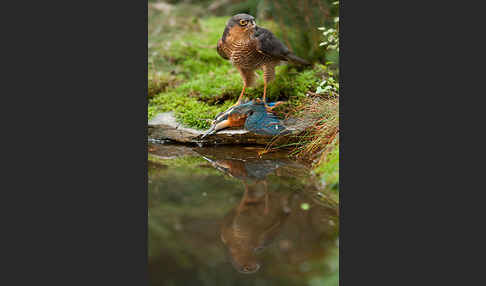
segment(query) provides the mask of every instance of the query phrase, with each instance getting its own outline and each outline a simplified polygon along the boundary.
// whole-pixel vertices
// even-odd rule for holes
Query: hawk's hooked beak
[[[256,26],[256,24],[254,20],[251,20],[251,22],[249,22],[245,29],[245,30],[249,31],[247,30],[254,30]]]

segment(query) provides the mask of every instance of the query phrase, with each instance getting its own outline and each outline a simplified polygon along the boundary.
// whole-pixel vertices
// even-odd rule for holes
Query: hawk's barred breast
[[[234,65],[244,69],[257,69],[266,64],[270,62],[275,61],[272,57],[265,55],[257,51],[256,45],[256,41],[233,41],[223,45],[223,51],[228,55],[230,60]]]

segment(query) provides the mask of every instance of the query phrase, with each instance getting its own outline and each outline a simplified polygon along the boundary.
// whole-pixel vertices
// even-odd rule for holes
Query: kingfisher
[[[257,99],[251,101],[230,107],[228,110],[217,115],[210,129],[202,135],[201,139],[209,135],[213,134],[222,129],[230,127],[242,127],[247,130],[256,134],[271,136],[288,134],[290,132],[285,126],[279,118],[272,113],[271,110],[284,102],[274,102],[266,104],[262,100]]]

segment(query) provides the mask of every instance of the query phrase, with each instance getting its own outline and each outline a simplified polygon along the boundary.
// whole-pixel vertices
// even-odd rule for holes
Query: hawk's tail
[[[287,56],[288,59],[294,62],[304,65],[309,65],[311,64],[307,61],[299,57],[292,53],[289,53]]]

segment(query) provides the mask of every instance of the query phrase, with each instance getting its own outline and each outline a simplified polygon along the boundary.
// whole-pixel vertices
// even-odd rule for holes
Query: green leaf
[[[303,203],[300,205],[301,209],[306,210],[308,210],[310,207],[311,206],[307,203]]]

